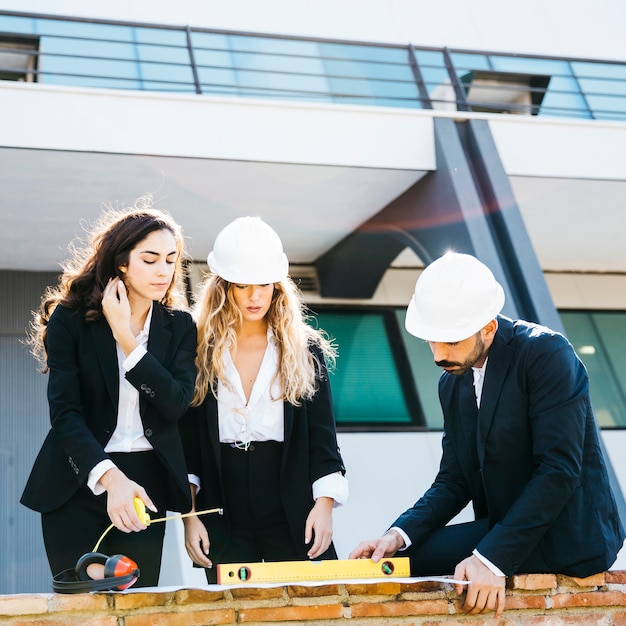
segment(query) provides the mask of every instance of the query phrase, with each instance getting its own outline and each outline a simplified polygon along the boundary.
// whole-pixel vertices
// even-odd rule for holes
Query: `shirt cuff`
[[[485,557],[479,553],[475,548],[472,553],[475,556],[485,565],[489,568],[492,573],[498,576],[503,577],[507,577],[501,570]]]
[[[134,368],[141,359],[147,352],[146,348],[142,345],[138,345],[126,358],[123,362],[122,366],[126,372],[127,372]]]
[[[188,482],[196,486],[196,495],[200,490],[200,477],[194,474],[188,474]]]
[[[114,463],[109,458],[100,462],[89,472],[87,480],[87,486],[96,496],[100,495],[106,491],[104,487],[99,482],[104,473],[110,469],[116,467]]]
[[[402,538],[404,542],[404,547],[400,548],[399,551],[407,550],[412,544],[412,543],[407,534],[400,528],[395,526],[388,529],[385,534],[386,534],[393,530],[397,532]]]
[[[348,482],[344,475],[340,472],[336,472],[322,477],[313,482],[312,489],[313,499],[316,500],[320,497],[328,497],[334,499],[334,507],[338,507],[342,505],[347,501],[349,493]]]

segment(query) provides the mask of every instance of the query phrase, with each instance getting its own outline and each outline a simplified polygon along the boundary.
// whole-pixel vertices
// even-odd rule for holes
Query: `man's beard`
[[[456,376],[462,376],[472,368],[478,362],[485,356],[485,345],[479,332],[475,336],[475,345],[472,351],[463,362],[457,362],[445,360],[435,362],[436,365],[440,367],[455,367],[458,369],[450,370],[447,372]]]

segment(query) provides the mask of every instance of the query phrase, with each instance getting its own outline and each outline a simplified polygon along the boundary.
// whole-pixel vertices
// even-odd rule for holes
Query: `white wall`
[[[77,16],[194,26],[208,28],[355,40],[502,51],[621,60],[626,60],[626,38],[623,33],[626,22],[626,4],[621,0],[531,0],[514,4],[500,0],[435,0],[428,2],[413,0],[245,0],[180,0],[173,2],[162,0],[114,0],[92,3],[81,0],[0,0],[0,9]]]

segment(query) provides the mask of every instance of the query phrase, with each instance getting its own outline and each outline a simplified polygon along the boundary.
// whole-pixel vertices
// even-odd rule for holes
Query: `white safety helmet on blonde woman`
[[[207,261],[210,269],[222,278],[232,283],[250,285],[260,285],[279,282],[288,276],[288,261],[278,234],[267,224],[258,217],[241,217],[228,224],[216,237],[213,249],[209,255]]]
[[[406,311],[405,326],[409,333],[426,341],[451,343],[464,340],[474,335],[501,312],[505,300],[504,291],[488,267],[471,255],[450,252],[428,265],[417,280],[414,293]]]

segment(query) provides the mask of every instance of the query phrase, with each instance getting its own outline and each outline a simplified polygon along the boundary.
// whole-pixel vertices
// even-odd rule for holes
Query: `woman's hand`
[[[103,292],[102,303],[102,308],[103,314],[109,325],[116,341],[120,346],[127,357],[138,344],[138,343],[131,329],[131,309],[126,288],[122,280],[116,277],[109,280]]]
[[[212,568],[212,562],[208,557],[210,542],[207,530],[202,522],[195,515],[187,518],[183,519],[185,535],[185,546],[188,554],[192,561],[198,565],[207,568]]]
[[[139,518],[135,509],[133,499],[138,496],[152,512],[156,513],[157,509],[142,486],[129,479],[119,468],[115,467],[105,472],[99,481],[107,491],[107,512],[111,521],[117,529],[125,533],[142,531],[148,528]]]
[[[326,551],[331,544],[333,531],[332,524],[332,512],[334,504],[334,499],[327,497],[319,497],[316,501],[314,506],[308,515],[305,526],[305,544],[313,543],[306,555],[311,559],[315,559]]]

